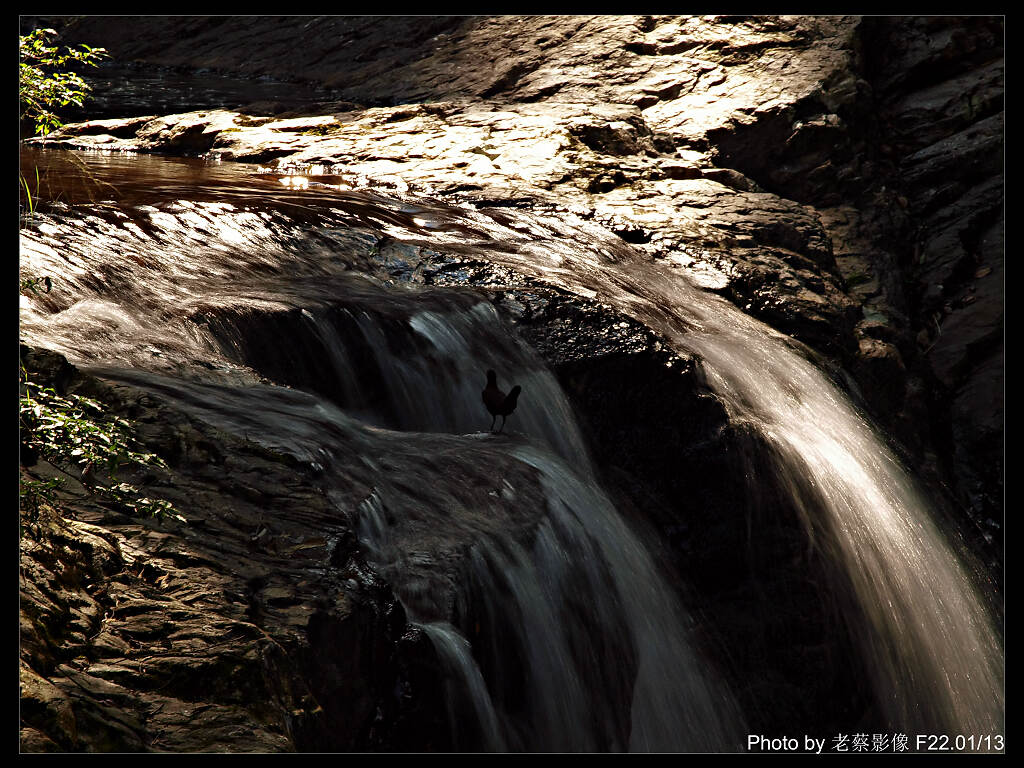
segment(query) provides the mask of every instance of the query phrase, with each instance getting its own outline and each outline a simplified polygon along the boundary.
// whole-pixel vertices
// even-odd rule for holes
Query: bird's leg
[[[501,426],[498,431],[500,433],[502,432],[505,424],[505,420],[506,418],[503,414],[502,417],[502,422]]]
[[[492,423],[490,426],[490,430],[493,434],[494,430],[494,424],[496,420],[497,416],[496,414],[492,416]]]

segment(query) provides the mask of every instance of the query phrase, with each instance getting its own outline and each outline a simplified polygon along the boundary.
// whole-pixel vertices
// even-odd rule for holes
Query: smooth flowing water
[[[435,645],[458,699],[474,713],[473,744],[490,749],[720,750],[742,748],[742,717],[694,643],[690,616],[600,487],[565,396],[537,356],[509,331],[491,305],[470,292],[396,284],[368,274],[383,237],[404,245],[407,258],[438,251],[489,261],[604,303],[644,323],[679,351],[695,354],[732,419],[756,429],[772,447],[776,473],[804,520],[810,545],[823,553],[858,604],[850,629],[875,676],[873,685],[892,729],[921,733],[1002,733],[1004,704],[1002,643],[971,576],[934,522],[928,502],[868,421],[796,345],[713,295],[697,290],[678,270],[646,262],[621,241],[576,216],[451,207],[329,186],[299,194],[250,169],[200,168],[149,158],[125,172],[126,159],[91,160],[93,184],[118,183],[120,199],[41,217],[22,236],[22,270],[59,277],[51,294],[22,298],[22,338],[67,354],[74,362],[135,373],[138,384],[158,386],[227,424],[298,446],[319,445],[335,450],[428,452],[441,450],[497,451],[536,473],[533,493],[509,483],[494,504],[528,504],[535,512],[515,535],[438,490],[440,508],[406,520],[395,515],[405,491],[381,482],[354,522],[368,551]],[[499,449],[478,435],[488,424],[477,403],[488,366],[536,397],[512,417],[522,437]],[[260,386],[270,374],[311,392],[300,402]],[[255,406],[237,414],[237,397],[213,396],[227,386],[246,392]],[[462,551],[455,571],[437,572]],[[462,478],[447,474],[454,499]]]

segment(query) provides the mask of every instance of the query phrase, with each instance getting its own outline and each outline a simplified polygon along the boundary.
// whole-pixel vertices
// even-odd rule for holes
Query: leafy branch
[[[48,275],[41,277],[29,277],[20,279],[20,292],[28,291],[37,295],[41,292],[48,293],[52,290],[52,280]]]
[[[121,481],[104,486],[96,477],[97,472],[104,472],[114,481],[121,466],[129,465],[167,468],[166,462],[153,453],[137,450],[129,422],[108,413],[101,402],[78,395],[61,396],[53,389],[30,381],[23,367],[19,408],[22,452],[42,457],[66,474],[69,467],[79,468],[83,485],[93,492],[100,494],[128,512],[164,517],[168,516],[186,522],[184,517],[167,501],[145,497],[137,487]],[[55,484],[41,485],[37,480],[22,484],[22,502],[30,508],[38,508],[39,499],[52,499]]]
[[[62,107],[81,106],[90,87],[77,73],[63,70],[71,61],[95,67],[107,54],[104,48],[92,48],[84,43],[77,48],[61,48],[50,43],[57,33],[51,29],[39,29],[20,37],[19,96],[22,117],[33,122],[36,134],[46,134],[60,127],[63,123],[54,111]]]
[[[39,29],[19,37],[19,98],[21,119],[33,123],[35,134],[46,135],[64,124],[55,111],[68,106],[81,106],[91,87],[76,73],[64,69],[73,63],[95,66],[108,55],[104,49],[81,44],[78,48],[62,48],[51,43],[57,33],[51,29]],[[38,167],[35,171],[35,195],[24,174],[20,174],[21,192],[26,202],[29,222],[34,215],[39,194],[40,177]]]

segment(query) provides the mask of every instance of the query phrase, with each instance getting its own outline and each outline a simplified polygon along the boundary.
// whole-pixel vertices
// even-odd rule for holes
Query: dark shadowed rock
[[[26,348],[21,359],[36,382],[99,399],[138,424],[140,442],[169,461],[169,475],[148,477],[149,492],[172,501],[189,522],[134,518],[103,502],[70,478],[59,495],[61,509],[46,508],[34,522],[23,518],[21,624],[22,749],[28,751],[278,751],[402,748],[404,707],[424,707],[413,690],[401,700],[392,693],[429,649],[400,643],[408,627],[393,594],[361,563],[353,535],[311,475],[297,460],[223,434],[162,404],[159,398],[124,386],[110,386],[70,368],[60,356]],[[27,470],[31,477],[62,475],[42,460]],[[409,744],[429,745],[418,732]]]

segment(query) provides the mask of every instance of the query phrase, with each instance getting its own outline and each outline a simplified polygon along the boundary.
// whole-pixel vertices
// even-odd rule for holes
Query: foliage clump
[[[96,67],[107,55],[105,49],[82,44],[77,48],[63,48],[51,43],[57,33],[51,29],[38,29],[19,38],[19,99],[21,120],[32,124],[35,135],[45,135],[62,126],[63,122],[57,114],[57,110],[71,106],[81,106],[91,88],[75,71],[65,71],[76,63]],[[35,171],[35,196],[24,173],[20,173],[21,197],[25,200],[30,220],[34,212],[39,190],[40,178],[38,167]]]
[[[19,407],[22,455],[43,458],[68,475],[68,469],[77,468],[84,486],[128,513],[186,520],[167,500],[147,498],[135,485],[117,481],[117,470],[126,465],[167,468],[166,463],[155,454],[137,449],[128,421],[108,413],[103,404],[93,399],[74,394],[62,396],[51,387],[44,387],[30,380],[23,367]],[[32,518],[42,503],[54,504],[60,479],[42,481],[22,478],[21,503]],[[107,486],[97,478],[102,473],[114,481]]]
[[[51,44],[56,32],[51,29],[39,29],[20,37],[19,94],[22,118],[33,123],[36,134],[46,134],[58,128],[63,124],[54,110],[70,106],[81,106],[90,87],[76,72],[64,71],[73,61],[94,67],[107,55],[105,49],[92,47],[83,44],[76,48],[64,48]]]

